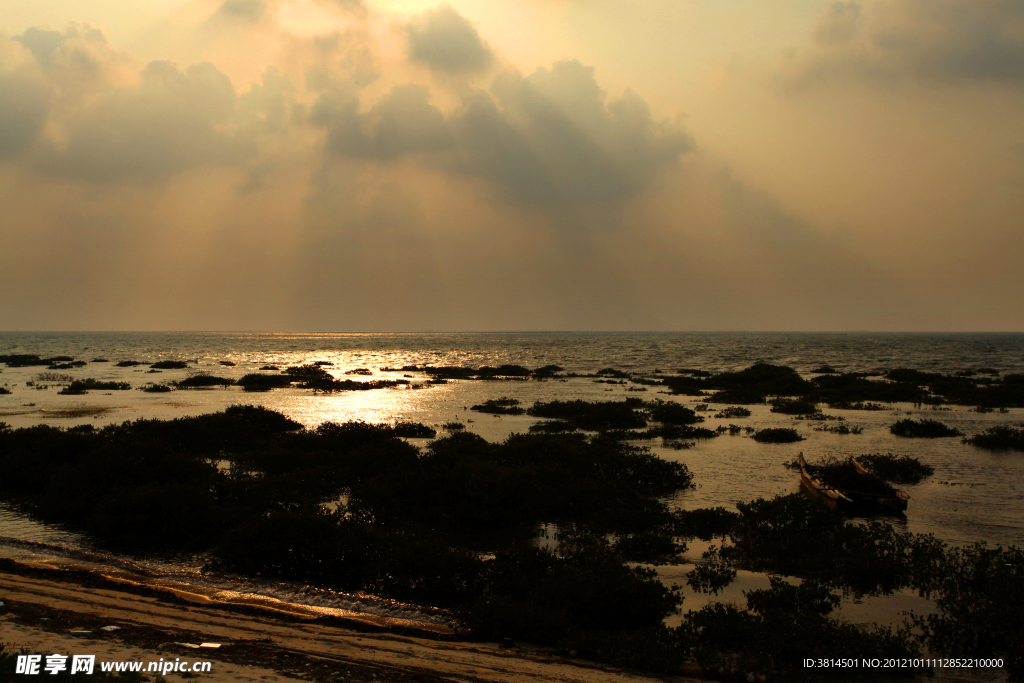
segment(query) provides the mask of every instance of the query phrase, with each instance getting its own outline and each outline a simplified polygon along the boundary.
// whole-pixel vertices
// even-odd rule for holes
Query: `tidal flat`
[[[170,338],[134,349],[135,365],[125,341],[77,347],[14,349],[2,371],[0,473],[0,536],[35,542],[34,556],[84,550],[141,563],[156,572],[190,572],[196,582],[232,579],[254,594],[285,590],[299,604],[304,592],[390,601],[410,616],[430,614],[468,639],[514,639],[583,658],[655,672],[701,671],[720,680],[751,674],[769,681],[809,677],[798,663],[803,656],[899,656],[955,652],[1004,658],[1003,675],[1021,677],[1020,632],[1006,606],[1021,603],[1024,455],[1016,446],[1024,411],[1020,368],[965,351],[941,368],[925,353],[887,368],[865,341],[855,363],[837,344],[799,345],[786,338],[788,359],[739,354],[750,339],[734,339],[730,363],[676,350],[677,338],[611,336],[554,347],[543,337],[466,352],[448,337],[446,356],[423,350],[314,348],[282,351],[280,339],[239,341],[234,352],[210,343],[205,355]],[[799,476],[788,467],[798,450],[810,460],[861,456],[912,496],[905,516],[849,519],[799,494]],[[145,372],[157,363],[163,369],[157,393]],[[4,557],[25,556],[25,546],[0,544]],[[114,362],[73,364],[98,353]],[[62,374],[40,375],[56,357]],[[75,381],[88,394],[60,394]],[[344,338],[348,345],[383,342]]]

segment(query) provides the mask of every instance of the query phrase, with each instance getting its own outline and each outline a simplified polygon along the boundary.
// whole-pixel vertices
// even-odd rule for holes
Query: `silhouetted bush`
[[[797,399],[780,399],[773,399],[770,403],[772,407],[770,412],[792,415],[800,415],[811,414],[817,412],[817,405],[813,402]]]
[[[558,419],[566,421],[581,429],[588,430],[625,429],[646,427],[647,421],[641,411],[645,405],[641,399],[629,398],[619,402],[588,402],[583,400],[538,402],[526,411],[532,416]]]
[[[729,533],[740,519],[740,514],[720,507],[689,510],[679,510],[673,513],[674,518],[672,524],[674,532],[678,536],[690,538],[696,537],[706,541]]]
[[[255,373],[247,374],[235,381],[226,380],[230,385],[231,383],[246,388],[259,388],[263,389],[284,388],[290,387],[295,379],[295,375],[275,375]]]
[[[934,614],[915,616],[913,621],[923,632],[923,638],[933,652],[966,652],[972,657],[1002,658],[1011,680],[1024,680],[1024,627],[1020,621],[1019,607],[1024,601],[1024,551],[1014,546],[990,548],[983,543],[959,548],[951,548],[946,555],[941,572],[937,572],[931,590],[938,608]]]
[[[899,484],[916,484],[934,473],[934,467],[921,463],[919,459],[906,455],[898,457],[889,454],[871,454],[858,456],[857,460],[865,467],[884,480]]]
[[[184,369],[188,368],[188,363],[183,361],[163,360],[165,361],[159,361],[150,365],[151,368],[158,369]]]
[[[752,438],[756,441],[763,443],[791,443],[805,440],[795,429],[789,428],[765,428],[755,432]]]
[[[519,401],[511,398],[504,397],[497,399],[490,399],[481,404],[474,405],[469,409],[479,412],[494,414],[500,414],[519,415],[525,413],[525,409],[519,407]]]
[[[732,418],[739,418],[748,417],[752,414],[750,410],[741,406],[729,406],[714,415],[715,418],[721,418],[725,419]]]
[[[1006,425],[997,425],[986,430],[980,434],[964,439],[964,443],[991,450],[1017,450],[1024,451],[1024,428],[1016,428]]]
[[[131,388],[129,382],[101,381],[89,378],[82,380],[76,380],[60,391],[57,394],[76,395],[86,394],[89,390],[128,390]]]
[[[396,436],[407,438],[434,438],[438,432],[429,426],[413,422],[396,422],[392,428]]]
[[[705,421],[703,416],[698,416],[692,409],[677,403],[657,400],[652,402],[648,402],[645,406],[652,420],[656,422],[668,425],[687,425]]]
[[[909,634],[886,627],[859,627],[828,616],[840,600],[825,587],[810,581],[794,587],[779,577],[771,577],[771,589],[747,591],[747,610],[734,605],[712,604],[700,610],[687,613],[676,638],[679,642],[692,645],[692,653],[705,674],[720,680],[806,681],[819,679],[815,671],[803,667],[804,658],[839,658],[860,661],[864,659],[897,659],[918,656],[919,651]],[[829,669],[829,678],[876,678],[869,672],[853,669]],[[918,673],[913,669],[896,669],[893,675],[912,679]]]
[[[215,386],[229,386],[236,383],[234,380],[215,376],[204,373],[198,373],[173,383],[176,388],[182,389],[201,388]]]
[[[915,420],[907,418],[899,421],[890,426],[890,432],[894,435],[902,437],[919,438],[934,438],[963,436],[963,433],[956,429],[947,426],[937,421],[929,419]]]

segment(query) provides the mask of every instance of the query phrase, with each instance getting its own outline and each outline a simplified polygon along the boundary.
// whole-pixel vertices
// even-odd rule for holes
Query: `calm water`
[[[741,369],[759,361],[788,365],[805,374],[824,363],[842,371],[867,371],[904,366],[937,373],[991,367],[1003,373],[1024,372],[1024,334],[711,333],[586,333],[430,334],[0,333],[0,354],[66,355],[89,361],[102,356],[112,361],[61,372],[80,378],[129,381],[135,389],[150,381],[167,382],[200,370],[235,379],[268,363],[282,367],[320,360],[334,363],[328,369],[338,377],[351,368],[369,368],[375,378],[425,377],[420,373],[384,372],[379,368],[409,365],[559,365],[571,372],[591,372],[607,367],[646,373],[692,368],[714,371]],[[707,428],[730,422],[752,427],[795,426],[807,440],[797,445],[763,445],[743,436],[724,436],[698,443],[693,450],[673,451],[653,441],[648,445],[663,458],[683,461],[695,475],[696,489],[678,494],[671,503],[684,508],[723,505],[798,491],[798,475],[785,467],[801,449],[810,461],[829,454],[840,456],[879,452],[912,455],[933,466],[936,474],[919,485],[906,487],[912,498],[906,519],[895,522],[913,532],[932,533],[953,545],[977,542],[1024,545],[1024,453],[991,453],[962,444],[959,439],[899,439],[889,434],[888,425],[907,416],[935,418],[970,435],[998,423],[1021,423],[1024,410],[979,415],[963,406],[940,412],[897,403],[890,412],[828,411],[865,430],[859,435],[835,435],[812,430],[814,425],[769,412],[768,406],[753,406],[750,419],[715,420],[708,414]],[[102,424],[144,417],[167,418],[219,410],[234,403],[263,404],[310,426],[326,421],[363,420],[374,423],[410,420],[436,425],[456,418],[490,441],[525,430],[535,421],[528,416],[494,417],[468,411],[467,407],[492,397],[511,396],[529,404],[538,400],[567,399],[610,400],[629,396],[697,403],[700,399],[662,395],[652,386],[646,393],[626,392],[627,386],[599,384],[588,378],[540,382],[454,382],[421,390],[390,389],[321,396],[297,388],[260,394],[244,393],[236,388],[149,394],[139,391],[93,392],[85,396],[58,396],[56,385],[43,389],[25,386],[46,368],[3,368],[0,381],[13,392],[0,397],[0,419],[15,427],[41,423],[65,426],[82,423]],[[43,525],[0,505],[0,535],[90,551],[90,543],[74,533]],[[119,368],[113,364],[122,360],[189,360],[191,369],[149,374],[146,366]],[[201,562],[201,557],[150,561],[161,571],[192,572]],[[0,556],[46,556],[45,550],[0,544]],[[737,582],[725,599],[742,599],[739,591],[766,581],[757,574]],[[889,620],[861,603],[844,607],[854,620],[870,612],[874,619]],[[293,598],[305,589],[281,584],[262,593]],[[663,568],[666,581],[677,581],[687,567]],[[697,608],[707,598],[691,595],[685,608]],[[699,548],[693,547],[688,556],[699,559]],[[914,598],[896,595],[904,606]]]

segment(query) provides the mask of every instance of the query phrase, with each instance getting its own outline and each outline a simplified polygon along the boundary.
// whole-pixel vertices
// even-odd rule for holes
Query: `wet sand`
[[[520,645],[462,641],[425,632],[383,630],[353,621],[302,617],[260,608],[196,603],[171,594],[119,584],[105,577],[7,562],[0,573],[0,599],[6,603],[0,614],[0,640],[17,648],[27,646],[40,653],[96,654],[97,662],[137,659],[147,662],[162,659],[212,660],[212,673],[200,675],[201,679],[220,681],[393,681],[403,683],[432,683],[440,681],[490,681],[506,683],[633,683],[659,680],[683,683],[697,679],[684,677],[652,677],[559,656],[549,650]],[[221,643],[219,649],[193,649],[178,643]],[[71,635],[72,630],[90,631],[82,636]],[[117,631],[103,631],[103,626],[119,626]]]

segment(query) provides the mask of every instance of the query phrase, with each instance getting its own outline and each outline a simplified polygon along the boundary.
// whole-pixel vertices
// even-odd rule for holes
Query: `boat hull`
[[[801,476],[801,489],[805,494],[817,499],[832,508],[854,515],[891,514],[902,514],[908,507],[909,496],[902,491],[892,489],[892,494],[882,496],[861,494],[852,491],[833,488],[829,486],[809,470],[802,453],[798,453]],[[878,478],[858,463],[855,458],[850,458],[852,463],[860,474],[867,478]]]

